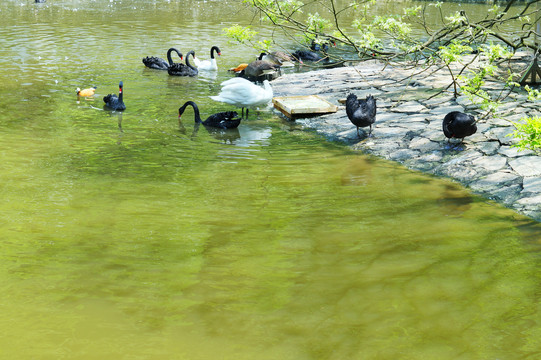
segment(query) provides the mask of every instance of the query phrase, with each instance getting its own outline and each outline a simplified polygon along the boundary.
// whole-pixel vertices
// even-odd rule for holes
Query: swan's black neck
[[[260,54],[258,58],[258,60],[262,60],[265,55],[267,55],[267,53],[264,52],[260,53]]]
[[[119,97],[118,97],[120,102],[124,101],[123,100],[123,84],[122,80],[119,84]]]
[[[192,50],[190,50],[186,55],[186,59],[185,61],[187,66],[190,67],[190,68],[195,70],[196,68],[190,64],[189,59],[188,59],[190,54],[191,55],[194,57],[195,57],[195,52]]]
[[[211,59],[214,59],[214,52],[217,52],[219,56],[220,54],[221,56],[221,52],[220,50],[217,46],[213,46],[210,51],[210,55]]]
[[[192,101],[187,101],[186,103],[179,108],[179,118],[181,117],[187,106],[192,106],[194,110],[194,118],[196,123],[202,123],[202,119],[201,121],[199,110],[198,107],[196,103]]]
[[[170,67],[173,63],[172,57],[171,55],[172,51],[175,51],[179,56],[182,62],[183,57],[182,53],[178,50],[175,48],[170,48],[167,53],[167,57],[169,65]]]

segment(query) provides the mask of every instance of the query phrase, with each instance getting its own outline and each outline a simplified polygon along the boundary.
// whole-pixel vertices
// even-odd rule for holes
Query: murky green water
[[[226,69],[254,55],[247,49],[228,44],[218,33],[234,22],[247,23],[250,16],[224,1],[120,1],[47,0],[47,4],[9,0],[0,4],[0,151],[1,155],[0,252],[0,359],[529,359],[539,358],[541,332],[539,250],[540,225],[474,196],[453,183],[442,181],[358,154],[306,132],[266,111],[242,123],[237,132],[218,133],[196,128],[187,116],[179,129],[176,110],[189,98],[201,104],[203,116],[227,108],[208,99],[228,75]],[[222,48],[219,73],[191,79],[171,78],[166,73],[145,69],[140,59],[146,55],[163,56],[169,46],[195,50],[205,59],[214,43]],[[101,97],[116,90],[120,79],[124,80],[127,109],[121,116],[103,111]],[[95,101],[76,100],[75,87],[99,86]]]

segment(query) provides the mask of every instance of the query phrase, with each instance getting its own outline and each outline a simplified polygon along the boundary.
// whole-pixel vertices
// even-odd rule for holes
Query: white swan
[[[222,88],[220,93],[216,96],[210,96],[210,98],[216,101],[234,105],[242,108],[242,114],[244,117],[244,108],[246,108],[246,117],[248,117],[248,112],[249,108],[256,108],[260,106],[265,106],[273,99],[273,90],[268,80],[263,81],[264,89],[243,78],[237,77],[228,80],[221,83]]]
[[[213,46],[210,51],[210,60],[203,60],[203,61],[194,58],[194,63],[198,70],[218,70],[216,60],[214,56],[214,52],[215,52],[220,56],[221,56],[221,52],[219,48],[217,46]]]

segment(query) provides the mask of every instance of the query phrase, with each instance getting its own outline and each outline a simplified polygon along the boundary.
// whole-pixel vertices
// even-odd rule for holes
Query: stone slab
[[[535,156],[525,156],[509,161],[509,164],[513,170],[517,172],[521,176],[526,177],[541,176],[541,157]]]

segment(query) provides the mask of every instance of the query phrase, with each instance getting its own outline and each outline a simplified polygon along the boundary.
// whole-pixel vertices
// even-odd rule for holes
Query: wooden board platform
[[[315,115],[336,112],[339,108],[317,95],[310,95],[306,96],[294,96],[276,97],[272,100],[275,108],[282,112],[286,116],[290,118]]]

